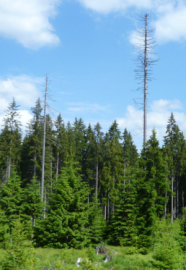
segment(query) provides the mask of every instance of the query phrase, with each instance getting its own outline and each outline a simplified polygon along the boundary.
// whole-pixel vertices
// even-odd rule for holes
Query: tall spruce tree
[[[40,193],[39,184],[38,182],[34,177],[28,185],[23,189],[23,193],[22,212],[22,216],[23,216],[25,220],[32,220],[32,226],[35,227],[36,221],[36,219],[41,217],[42,212],[43,208],[43,202],[41,201],[41,197]]]
[[[168,184],[166,181],[166,175],[167,165],[165,155],[164,157],[163,152],[159,147],[159,143],[157,139],[155,130],[153,130],[150,138],[147,142],[145,150],[142,151],[140,160],[139,161],[140,170],[137,173],[137,181],[136,185],[137,189],[137,200],[138,206],[136,222],[139,238],[139,243],[140,247],[147,248],[151,246],[153,240],[154,226],[156,218],[162,216],[164,211],[164,206],[168,199],[168,197],[165,198],[165,191],[168,190]]]
[[[68,162],[66,162],[59,176],[58,181],[54,184],[52,192],[49,197],[49,203],[47,216],[45,220],[40,221],[36,228],[35,238],[38,245],[48,247],[64,248],[65,247],[81,248],[85,246],[90,242],[89,238],[88,223],[88,216],[90,209],[87,203],[86,203],[89,190],[88,186],[84,183],[82,181],[80,173],[80,169],[77,162],[74,162],[72,158],[69,158]]]
[[[19,120],[20,115],[19,114],[18,110],[19,106],[16,102],[14,98],[13,99],[13,100],[9,105],[6,111],[4,112],[6,113],[4,119],[3,118],[4,123],[4,127],[0,136],[0,168],[1,178],[3,182],[9,178],[11,174],[12,169],[12,165],[18,172],[20,169],[20,159],[21,137],[21,124]]]
[[[84,165],[83,164],[83,153],[85,149],[86,145],[85,139],[86,133],[86,129],[82,119],[80,118],[78,121],[77,117],[74,122],[73,127],[75,145],[75,161],[79,162],[80,166]]]
[[[183,147],[181,146],[184,144],[184,140],[183,135],[180,131],[178,126],[175,121],[173,113],[171,113],[171,115],[168,121],[168,123],[166,133],[167,134],[164,138],[164,144],[165,148],[168,158],[168,178],[170,179],[171,183],[171,192],[172,190],[170,203],[171,220],[173,223],[173,219],[176,217],[176,211],[178,216],[179,211],[179,207],[178,204],[176,205],[176,198],[179,203],[179,189],[180,169],[180,160],[179,156],[181,155]],[[177,196],[174,195],[177,193]],[[177,211],[176,210],[176,206],[177,206],[177,210]]]
[[[11,176],[7,179],[7,183],[3,185],[0,191],[0,204],[1,210],[3,210],[6,217],[6,219],[8,223],[10,231],[10,235],[14,226],[15,221],[17,220],[19,216],[22,211],[23,193],[23,191],[21,187],[21,180],[20,178],[14,170],[11,171]]]
[[[67,134],[63,120],[61,116],[61,114],[59,114],[55,123],[55,125],[56,129],[54,134],[55,136],[55,148],[54,148],[56,173],[56,180],[58,179],[58,175],[59,173],[62,169],[65,161],[66,161],[68,154],[68,141]]]
[[[30,182],[33,177],[35,177],[39,182],[41,178],[41,171],[42,149],[42,139],[43,135],[42,118],[41,114],[42,110],[41,103],[40,99],[38,97],[35,107],[32,107],[31,110],[33,114],[33,118],[30,121],[27,126],[27,132],[25,137],[23,141],[21,156],[21,166],[22,180],[23,180],[25,184]]]
[[[135,174],[137,168],[133,167],[128,167],[125,171],[125,183],[118,184],[117,194],[115,202],[115,207],[109,231],[109,239],[112,244],[128,246],[131,246],[135,244],[137,234],[136,221],[137,208],[136,193],[136,187]]]
[[[114,205],[116,196],[117,189],[117,185],[122,182],[123,178],[123,174],[122,153],[122,148],[120,142],[120,132],[118,128],[118,125],[116,121],[114,121],[109,130],[108,134],[105,134],[104,153],[104,159],[102,175],[102,179],[101,181],[105,191],[105,193],[107,197],[107,217],[109,217],[111,213],[114,209]]]

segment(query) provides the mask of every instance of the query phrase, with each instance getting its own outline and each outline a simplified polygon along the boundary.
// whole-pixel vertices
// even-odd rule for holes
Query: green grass
[[[123,270],[121,269],[130,270],[138,270],[154,269],[151,264],[152,258],[152,254],[143,255],[139,254],[128,255],[128,249],[124,247],[117,247],[109,246],[109,250],[108,252],[112,258],[110,262],[106,263],[101,263],[105,255],[96,255],[94,260],[93,265],[95,265],[95,261],[102,264],[97,268],[101,270],[107,269],[116,270]],[[76,262],[78,257],[87,258],[87,249],[80,250],[68,249],[70,250],[60,249],[62,250],[54,249],[45,249],[38,248],[36,251],[36,256],[44,267],[44,265],[52,267],[54,266],[56,261],[60,261],[63,267],[60,269],[66,269],[70,267],[76,268]]]
[[[107,263],[103,263],[102,261],[105,255],[98,255],[93,256],[93,263],[89,263],[89,265],[83,267],[77,268],[76,263],[78,257],[84,258],[88,258],[88,249],[77,250],[73,249],[53,249],[35,248],[35,254],[36,260],[34,265],[28,264],[28,268],[21,268],[27,270],[40,270],[47,269],[45,270],[51,269],[62,270],[73,270],[77,269],[86,270],[107,270],[105,269],[112,270],[151,270],[155,269],[152,264],[153,259],[152,258],[153,253],[151,253],[144,255],[137,253],[129,254],[132,250],[134,253],[135,249],[123,247],[108,246],[109,250],[108,249],[108,254],[112,257],[111,261]],[[5,251],[0,249],[0,261],[2,261],[4,257]],[[91,251],[93,255],[94,255],[95,250],[93,247],[92,250],[89,249],[89,255]],[[94,266],[96,262],[102,264],[98,266]],[[46,266],[46,268],[42,267]]]

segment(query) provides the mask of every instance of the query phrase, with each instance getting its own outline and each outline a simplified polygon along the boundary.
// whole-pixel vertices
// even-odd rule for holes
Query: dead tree
[[[44,199],[44,180],[45,164],[45,148],[46,132],[46,112],[47,102],[47,98],[48,82],[48,75],[46,75],[46,83],[44,99],[44,119],[43,136],[43,143],[42,160],[42,169],[41,186],[41,196],[43,202]],[[45,212],[44,215],[45,217]]]
[[[148,86],[148,82],[152,80],[152,66],[159,60],[155,60],[153,56],[154,54],[154,48],[156,45],[155,40],[154,42],[153,35],[154,29],[150,28],[149,27],[149,14],[146,13],[145,15],[139,17],[140,22],[143,23],[141,27],[137,29],[135,49],[137,50],[138,54],[136,61],[137,63],[137,67],[135,70],[136,79],[137,79],[139,85],[140,85],[137,90],[140,90],[143,94],[143,102],[138,104],[141,104],[143,109],[144,114],[143,117],[143,146],[145,150],[145,146],[147,139],[147,102]]]

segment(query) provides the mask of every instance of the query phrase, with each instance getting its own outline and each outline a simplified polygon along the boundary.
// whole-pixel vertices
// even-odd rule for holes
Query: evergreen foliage
[[[86,202],[89,191],[88,186],[84,183],[82,181],[79,171],[77,162],[74,162],[72,158],[69,158],[69,161],[65,163],[65,165],[61,172],[58,179],[53,188],[52,192],[49,197],[49,207],[46,219],[41,221],[36,230],[36,242],[40,245],[47,247],[54,247],[58,248],[67,247],[81,248],[87,245],[90,241],[88,236],[89,232],[87,228],[88,224],[88,218],[89,208]]]
[[[16,102],[14,98],[13,99],[13,100],[9,105],[6,111],[5,112],[5,118],[3,119],[4,123],[4,127],[1,133],[0,138],[0,166],[1,182],[5,182],[10,176],[12,168],[12,165],[19,173],[20,165],[20,161],[21,139],[21,124],[19,120],[20,115],[19,114],[18,110],[19,106]]]
[[[3,210],[5,215],[8,222],[10,233],[11,234],[15,222],[18,218],[20,214],[22,211],[23,207],[22,202],[23,204],[23,191],[21,187],[21,182],[20,178],[16,173],[15,171],[12,171],[10,178],[8,179],[6,184],[3,185],[1,190],[0,191],[0,202],[1,210]]]
[[[27,239],[27,234],[25,231],[24,224],[20,222],[19,218],[18,220],[15,220],[14,226],[12,230],[11,237],[11,243],[6,243],[6,252],[4,261],[2,263],[2,269],[5,270],[10,270],[29,269],[31,265],[28,265],[28,261],[30,264],[30,260],[29,260],[32,255],[31,249],[32,245]]]
[[[169,219],[166,220],[164,219],[156,222],[156,243],[155,245],[153,257],[155,260],[152,264],[158,269],[164,269],[179,270],[183,269],[182,266],[182,261],[183,261],[181,248],[176,238],[180,233],[180,225],[178,220],[173,224],[172,225]]]
[[[136,237],[137,235],[136,224],[136,209],[137,205],[136,198],[137,194],[136,193],[135,173],[129,169],[128,169],[126,173],[125,180],[125,184],[121,183],[118,187],[118,193],[112,220],[110,230],[111,228],[111,236],[110,240],[112,244],[127,246],[131,246],[135,244]]]
[[[159,147],[158,142],[156,138],[156,133],[154,129],[152,134],[146,145],[146,149],[142,151],[140,160],[139,161],[139,165],[140,169],[137,174],[137,200],[138,204],[137,217],[136,225],[137,224],[139,239],[139,246],[144,247],[150,247],[152,244],[152,237],[154,230],[154,224],[157,217],[163,215],[164,206],[168,199],[165,195],[165,191],[167,191],[168,187],[166,181],[166,160],[163,153]]]
[[[146,252],[155,244],[156,220],[171,213],[171,223],[176,217],[181,218],[181,210],[185,207],[186,173],[186,145],[183,133],[180,130],[172,114],[168,121],[167,129],[163,147],[159,147],[155,129],[139,156],[129,131],[125,128],[122,137],[116,121],[110,126],[109,131],[104,134],[99,123],[93,127],[89,124],[87,128],[82,119],[76,119],[72,126],[69,121],[66,126],[60,113],[55,122],[48,114],[46,118],[45,187],[45,215],[43,215],[43,205],[40,192],[43,125],[42,109],[40,99],[36,101],[35,107],[31,108],[33,117],[27,126],[26,136],[21,142],[21,126],[19,120],[18,106],[13,98],[6,112],[3,129],[0,134],[0,247],[7,248],[7,242],[12,241],[18,218],[26,233],[25,237],[30,240],[33,236],[35,246],[62,248],[68,247],[81,248],[90,244],[98,244],[105,239],[114,245],[133,246],[137,245],[141,252]],[[179,244],[184,251],[186,246],[185,235],[185,219],[184,214],[181,222],[182,232],[166,244],[177,251]],[[165,264],[159,253],[162,247],[161,240],[156,244],[156,266]]]

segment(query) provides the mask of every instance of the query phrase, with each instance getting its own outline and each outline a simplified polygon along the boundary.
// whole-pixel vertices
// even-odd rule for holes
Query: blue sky
[[[140,92],[132,91],[138,87],[134,71],[136,64],[133,60],[137,57],[134,48],[135,31],[139,25],[137,14],[149,13],[151,17],[149,24],[155,28],[154,37],[158,45],[155,50],[159,61],[153,69],[154,80],[148,86],[148,137],[150,136],[152,128],[156,128],[158,139],[162,142],[169,116],[172,111],[180,128],[186,135],[186,98],[185,94],[186,84],[186,1],[162,0],[137,0],[34,0],[30,1],[15,0],[12,4],[11,0],[0,0],[0,52],[1,56],[0,75],[0,123],[1,125],[5,110],[14,97],[20,106],[23,128],[31,117],[30,107],[34,106],[36,99],[43,94],[46,73],[48,73],[50,81],[50,90],[56,102],[49,102],[62,116],[65,122],[69,121],[73,123],[75,117],[82,118],[87,126],[89,122],[93,125],[99,121],[105,132],[116,118],[122,133],[125,127],[130,131],[138,148],[142,146],[143,114],[139,107],[135,105],[133,98],[143,97]],[[56,117],[56,112],[52,117]]]

